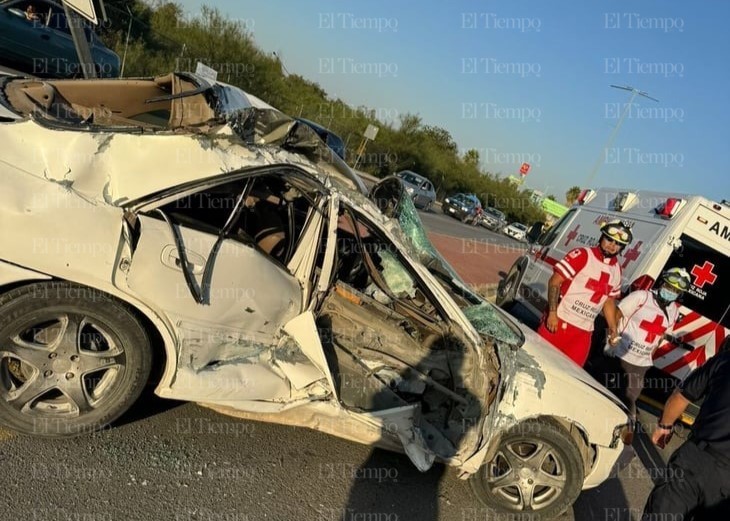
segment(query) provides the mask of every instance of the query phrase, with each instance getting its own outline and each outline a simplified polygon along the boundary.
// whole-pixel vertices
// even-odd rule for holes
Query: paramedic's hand
[[[621,336],[617,334],[616,330],[612,329],[609,328],[608,335],[608,342],[611,347],[614,347],[618,345],[621,339]]]
[[[546,328],[552,333],[556,332],[559,324],[559,320],[556,312],[551,311],[548,314],[546,321]]]

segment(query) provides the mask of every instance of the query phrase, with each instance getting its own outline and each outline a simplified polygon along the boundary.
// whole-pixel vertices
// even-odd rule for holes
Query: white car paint
[[[390,427],[418,468],[424,471],[435,460],[425,447],[415,407],[359,414],[343,410],[334,395],[334,386],[311,311],[328,287],[333,266],[338,209],[341,203],[350,207],[397,248],[407,265],[439,303],[454,332],[473,350],[475,368],[488,368],[486,341],[440,282],[420,261],[395,220],[387,218],[332,167],[311,162],[299,154],[270,147],[246,145],[224,126],[214,136],[175,132],[143,136],[129,133],[79,132],[43,126],[28,118],[15,123],[0,124],[3,184],[0,203],[0,282],[16,283],[50,277],[100,289],[131,304],[154,324],[164,341],[167,358],[164,375],[156,390],[160,396],[196,400],[244,417],[311,427],[364,443],[374,443],[393,448],[393,436],[382,436]],[[326,187],[329,199],[318,208],[326,216],[313,218],[307,237],[313,247],[301,249],[275,277],[262,253],[231,242],[222,242],[223,278],[213,279],[211,288],[251,287],[257,295],[225,294],[209,307],[201,307],[191,297],[175,266],[181,261],[175,250],[166,246],[176,242],[165,222],[137,214],[142,235],[138,244],[132,246],[124,212],[130,208],[150,210],[192,188],[185,184],[195,181],[202,187],[220,175],[284,164]],[[598,455],[583,484],[588,489],[606,478],[622,446],[615,429],[626,422],[626,412],[586,374],[528,330],[519,327],[526,340],[519,349],[497,340],[501,365],[498,398],[481,417],[481,432],[470,432],[452,458],[441,458],[461,469],[464,478],[479,470],[502,433],[526,419],[548,415],[563,420],[581,431]],[[211,235],[183,231],[193,275],[200,284],[211,247]],[[222,365],[203,375],[208,361],[218,359],[220,351],[243,349],[254,363]],[[279,347],[290,347],[294,341],[309,362],[276,364],[273,354]],[[317,251],[325,253],[319,279],[312,271]],[[177,193],[147,200],[153,193],[180,188]],[[215,380],[240,383],[239,387],[214,386]],[[369,425],[372,429],[352,429],[353,424]],[[329,417],[349,421],[323,423]],[[231,259],[246,265],[242,270]]]

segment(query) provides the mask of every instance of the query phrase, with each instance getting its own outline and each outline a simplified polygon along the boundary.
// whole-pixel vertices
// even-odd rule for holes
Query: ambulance
[[[661,406],[661,400],[675,384],[718,352],[730,333],[730,207],[727,201],[715,202],[700,196],[658,192],[603,188],[583,190],[574,206],[548,230],[538,236],[537,227],[531,235],[531,246],[527,253],[516,260],[507,275],[498,285],[497,304],[508,310],[517,305],[527,310],[529,316],[537,321],[547,306],[547,284],[555,264],[573,248],[595,246],[600,236],[599,227],[605,222],[619,218],[632,228],[634,240],[619,257],[622,274],[622,291],[624,295],[635,289],[651,289],[656,285],[661,273],[669,267],[684,267],[692,277],[692,285],[682,298],[679,318],[673,330],[666,332],[659,347],[654,354],[654,370],[647,373],[647,391],[643,398],[653,405]],[[691,408],[685,420],[690,421],[697,411]],[[594,344],[601,339],[594,335]],[[652,335],[648,324],[647,335]]]

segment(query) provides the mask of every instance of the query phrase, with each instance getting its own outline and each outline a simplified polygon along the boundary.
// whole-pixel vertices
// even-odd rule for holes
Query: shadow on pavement
[[[346,521],[357,519],[386,519],[434,521],[439,520],[439,486],[446,470],[443,464],[437,463],[426,473],[421,473],[402,455],[379,449],[374,449],[369,456],[356,471],[355,483],[350,492],[347,504],[339,520]]]
[[[187,402],[160,398],[160,397],[154,394],[152,387],[147,387],[141,395],[128,411],[112,424],[113,428],[137,422],[163,413],[187,403]]]

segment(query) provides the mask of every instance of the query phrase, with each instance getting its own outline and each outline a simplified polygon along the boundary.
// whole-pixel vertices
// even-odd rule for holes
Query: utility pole
[[[641,91],[631,86],[626,86],[610,85],[610,87],[631,92],[631,95],[628,102],[625,106],[618,121],[610,135],[590,173],[584,186],[586,187],[590,187],[598,171],[605,160],[607,152],[614,140],[637,95],[644,97],[653,101],[657,102],[660,101],[648,95],[648,93]]]
[[[88,41],[84,32],[84,23],[79,15],[74,11],[63,1],[63,7],[68,26],[76,49],[79,60],[79,64],[82,72],[85,78],[97,78],[97,73]]]

